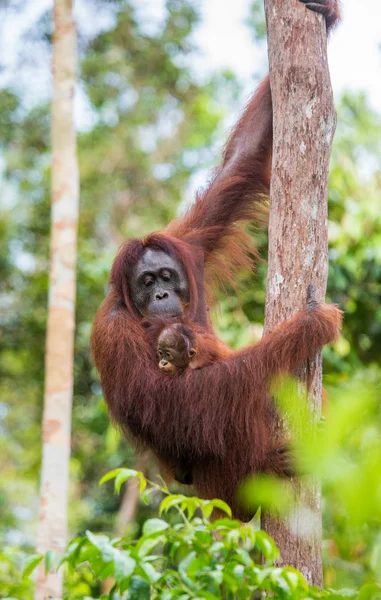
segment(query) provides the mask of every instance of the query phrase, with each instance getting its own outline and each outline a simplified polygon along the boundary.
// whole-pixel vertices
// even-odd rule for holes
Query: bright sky
[[[333,88],[336,94],[345,89],[363,90],[368,92],[373,108],[381,112],[381,0],[342,0],[343,21],[331,37],[329,44],[329,61]],[[214,67],[229,66],[246,80],[256,69],[256,61],[260,58],[254,53],[249,30],[243,23],[248,11],[250,0],[201,0],[203,24],[195,38],[205,53],[204,60],[199,62],[209,68]],[[151,0],[153,4],[157,4],[158,0]]]
[[[329,58],[333,88],[336,95],[345,89],[365,90],[368,94],[373,107],[381,113],[381,0],[342,0],[343,20],[338,29],[332,34],[329,46]],[[195,41],[200,48],[202,54],[194,60],[199,73],[205,73],[221,67],[229,67],[241,78],[248,93],[252,74],[263,69],[263,54],[257,51],[252,43],[249,30],[244,23],[251,0],[197,0],[201,10],[202,22],[195,34]],[[26,3],[21,13],[13,15],[2,29],[2,38],[0,45],[4,59],[10,64],[19,44],[20,35],[44,8],[52,6],[52,0],[34,0]],[[163,14],[164,0],[137,0],[138,11],[149,29]],[[99,29],[99,20],[103,17],[97,12],[98,23],[87,22],[87,30]],[[81,2],[77,2],[77,11],[81,6]],[[39,82],[34,81],[34,86],[39,87]]]

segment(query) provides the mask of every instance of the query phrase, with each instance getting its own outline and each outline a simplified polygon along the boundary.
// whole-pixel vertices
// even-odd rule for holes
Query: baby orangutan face
[[[190,363],[192,359],[196,354],[196,339],[194,334],[190,328],[182,324],[174,324],[163,329],[159,336],[158,341],[157,350],[159,361],[159,368],[164,372],[171,374],[175,374],[180,369],[186,368]]]

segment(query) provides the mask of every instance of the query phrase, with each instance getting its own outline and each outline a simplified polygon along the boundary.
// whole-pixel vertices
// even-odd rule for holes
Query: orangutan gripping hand
[[[323,15],[326,21],[327,28],[328,32],[340,19],[340,8],[338,0],[300,0],[306,7],[308,9]]]

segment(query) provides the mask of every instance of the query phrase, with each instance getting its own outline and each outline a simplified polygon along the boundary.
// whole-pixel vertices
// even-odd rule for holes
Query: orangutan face
[[[136,264],[130,277],[129,282],[132,300],[136,308],[142,316],[153,316],[174,317],[183,315],[184,307],[189,301],[189,284],[182,263],[165,252],[148,248]]]

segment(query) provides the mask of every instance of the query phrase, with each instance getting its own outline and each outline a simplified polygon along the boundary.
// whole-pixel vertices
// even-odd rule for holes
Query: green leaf
[[[56,556],[56,554],[54,551],[50,550],[45,554],[45,573],[49,573],[53,568]]]
[[[197,530],[195,533],[195,539],[202,544],[206,546],[210,546],[213,542],[214,541],[213,537],[209,531],[203,530]]]
[[[66,562],[70,565],[76,564],[79,555],[83,547],[89,544],[89,540],[85,537],[80,538],[75,538],[70,542],[67,550],[61,559],[58,563],[57,568]]]
[[[221,500],[217,499],[213,499],[211,502],[212,506],[219,509],[226,513],[230,518],[232,516],[232,512],[231,509],[228,504]]]
[[[216,569],[214,570],[209,572],[209,576],[219,585],[221,585],[223,580],[223,571],[220,569]]]
[[[243,564],[247,567],[251,567],[253,564],[253,562],[248,552],[242,548],[238,548],[236,549],[236,553],[241,559]]]
[[[143,504],[148,505],[149,503],[150,497],[154,491],[153,488],[146,488],[141,494],[141,500]],[[141,486],[141,484],[143,480],[141,480],[140,484]]]
[[[261,530],[256,532],[255,542],[257,547],[258,547],[264,556],[268,560],[272,560],[276,559],[279,555],[279,551],[274,542],[264,531]]]
[[[172,507],[181,504],[184,500],[184,496],[182,495],[170,495],[163,499],[163,500],[160,505],[159,512],[160,517],[164,513],[162,512],[166,512]]]
[[[375,573],[378,573],[380,569],[381,561],[381,532],[378,534],[374,544],[373,547],[370,559],[370,563],[371,567]],[[375,481],[377,477],[377,475],[376,474]]]
[[[360,588],[359,595],[359,600],[379,600],[381,597],[381,586],[374,583],[369,583],[364,585]]]
[[[202,510],[205,517],[205,518],[209,519],[213,511],[214,506],[213,505],[212,501],[206,501],[202,503]]]
[[[119,494],[120,490],[121,487],[124,482],[134,477],[138,477],[139,473],[136,471],[132,469],[121,469],[115,480],[114,487],[115,493]]]
[[[119,468],[111,471],[104,475],[99,482],[99,486],[101,486],[106,482],[117,477],[117,475],[124,470]]]
[[[148,562],[141,562],[140,565],[141,569],[145,572],[148,578],[148,579],[151,583],[155,583],[159,578],[160,576],[156,571],[152,564]]]
[[[146,481],[145,477],[141,477],[140,480],[139,488],[140,490],[140,495],[142,495],[146,488],[147,484],[147,479]]]
[[[86,531],[86,535],[90,542],[101,552],[102,560],[107,563],[113,560],[117,551],[112,545],[108,537],[104,535],[94,535],[91,531]]]
[[[288,584],[292,592],[298,590],[296,589],[301,589],[305,590],[309,589],[304,578],[300,572],[296,569],[289,567],[284,571],[284,577]]]
[[[137,477],[142,474],[137,471],[133,469],[118,468],[111,471],[104,475],[99,482],[99,486],[102,486],[104,483],[113,479],[118,479],[119,476],[124,478],[122,482],[132,477]],[[120,486],[117,491],[119,492]],[[116,487],[116,481],[115,484]]]
[[[114,558],[114,573],[115,579],[119,582],[126,579],[131,576],[134,571],[136,565],[136,561],[130,556],[125,552],[119,552]]]
[[[131,582],[128,589],[129,593],[129,600],[150,600],[151,596],[150,590],[150,586],[146,580],[141,577],[134,575],[131,580]]]
[[[26,578],[30,576],[38,565],[41,563],[44,557],[41,555],[31,555],[25,560],[22,572],[22,577]]]
[[[224,530],[225,529],[235,529],[240,527],[241,525],[240,521],[236,520],[232,520],[227,518],[223,518],[215,521],[209,525],[208,524],[208,529]]]
[[[160,538],[155,537],[153,538],[144,539],[140,539],[137,545],[137,552],[139,557],[144,557],[151,552],[152,549],[160,542]]]
[[[179,572],[183,573],[187,573],[186,572],[189,567],[191,563],[196,557],[196,552],[192,551],[179,563],[178,568]]]
[[[193,517],[200,503],[196,501],[196,499],[192,497],[191,497],[187,499],[187,501],[182,503],[182,508],[187,511],[187,515],[189,520]]]
[[[143,528],[143,534],[144,536],[148,536],[164,531],[169,527],[168,523],[163,520],[156,518],[151,518],[153,519],[149,519],[144,523]]]
[[[233,572],[234,574],[237,579],[242,580],[244,575],[244,566],[240,564],[236,564],[233,570]]]

